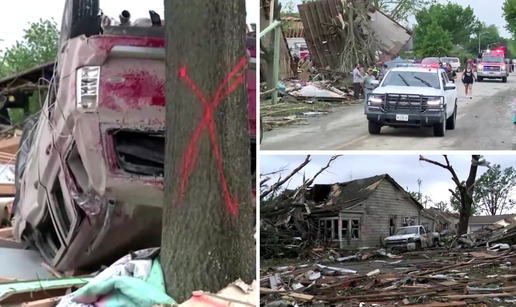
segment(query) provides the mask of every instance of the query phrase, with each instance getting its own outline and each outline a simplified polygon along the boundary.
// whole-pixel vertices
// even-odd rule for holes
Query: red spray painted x
[[[247,57],[243,57],[228,75],[220,84],[213,98],[209,101],[205,98],[203,94],[190,78],[187,73],[186,67],[180,68],[179,73],[180,78],[184,79],[187,84],[195,94],[203,105],[204,113],[202,120],[197,127],[187,148],[184,155],[182,167],[182,178],[180,186],[179,195],[181,201],[184,194],[189,177],[196,164],[198,154],[196,147],[200,137],[205,128],[207,127],[214,151],[217,164],[218,171],[221,181],[224,196],[227,208],[230,214],[235,217],[238,215],[238,204],[233,198],[229,190],[226,178],[224,174],[224,169],[215,131],[215,124],[213,120],[213,112],[221,102],[228,97],[230,93],[234,91],[245,79],[244,72],[247,66]]]

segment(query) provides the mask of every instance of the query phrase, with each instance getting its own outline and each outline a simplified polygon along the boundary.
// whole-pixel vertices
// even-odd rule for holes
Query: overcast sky
[[[23,30],[27,28],[29,22],[37,22],[40,18],[45,19],[49,19],[54,18],[60,27],[65,0],[49,0],[45,1],[37,0],[17,0],[11,1],[3,0],[8,3],[8,8],[5,4],[0,11],[0,38],[5,41],[0,43],[0,49],[13,45],[16,41],[21,39],[23,35]],[[164,4],[164,0],[128,0],[124,1],[108,0],[100,0],[100,6],[104,13],[113,17],[117,17],[122,10],[128,10],[134,19],[142,17],[148,17],[148,10],[154,10],[159,13],[163,18]],[[247,23],[258,23],[259,18],[259,7],[258,0],[246,0],[247,14]]]
[[[384,174],[388,174],[396,180],[401,186],[409,191],[418,191],[417,181],[419,177],[422,181],[422,194],[431,196],[434,201],[449,201],[450,197],[449,188],[454,189],[455,186],[448,171],[437,166],[419,161],[419,155],[347,155],[340,157],[332,163],[330,168],[316,179],[315,183],[331,183],[342,182]],[[305,160],[306,155],[266,155],[262,153],[260,157],[260,174],[269,173],[277,170],[284,166],[288,166],[282,174],[287,175]],[[466,180],[470,169],[471,155],[449,155],[448,157],[457,174],[461,180]],[[311,156],[312,161],[304,169],[307,179],[310,178],[326,164],[331,156]],[[503,167],[516,167],[516,155],[485,155],[486,160],[494,164],[499,164]],[[295,188],[301,184],[303,173],[294,176],[288,188]],[[428,156],[426,158],[445,163],[444,156]],[[478,168],[478,177],[488,169],[484,167]],[[274,182],[278,177],[274,177],[270,182]]]
[[[453,2],[457,3],[463,6],[471,6],[474,11],[476,16],[482,21],[488,24],[493,24],[497,26],[502,37],[510,38],[511,36],[505,29],[504,27],[506,24],[504,19],[502,15],[502,7],[504,0],[454,0]],[[292,0],[296,5],[296,12],[297,10],[297,5],[301,4],[301,0]],[[281,3],[285,3],[289,2],[289,0],[280,0]],[[442,3],[447,3],[447,0],[438,0]],[[410,22],[415,24],[415,17]]]

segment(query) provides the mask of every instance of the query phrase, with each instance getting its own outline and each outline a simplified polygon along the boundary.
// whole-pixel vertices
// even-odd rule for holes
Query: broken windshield
[[[418,227],[410,227],[406,228],[402,228],[398,229],[395,235],[399,235],[414,234],[418,234]]]

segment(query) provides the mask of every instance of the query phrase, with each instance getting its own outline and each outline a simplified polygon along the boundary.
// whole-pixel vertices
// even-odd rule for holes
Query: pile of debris
[[[512,217],[514,218],[500,220],[491,225],[463,235],[456,241],[459,246],[473,247],[484,246],[488,245],[495,243],[504,243],[505,245],[509,244],[511,245],[516,244],[516,217]]]
[[[257,292],[256,281],[250,286],[239,279],[216,294],[199,291],[193,292],[192,297],[187,301],[178,305],[175,300],[166,294],[163,272],[159,260],[160,248],[152,248],[133,252],[123,257],[106,269],[93,273],[87,273],[76,271],[63,273],[40,261],[39,253],[24,249],[14,245],[19,244],[12,239],[12,233],[10,228],[0,229],[0,258],[3,262],[0,280],[0,306],[63,307],[92,307],[96,306],[127,307],[179,306],[184,307],[193,307],[210,305],[219,306],[236,306],[240,307],[257,305]]]
[[[516,268],[512,268],[516,260],[516,251],[512,249],[502,251],[475,250],[455,252],[438,251],[412,252],[400,256],[383,253],[385,260],[377,260],[383,254],[378,252],[367,257],[357,256],[338,259],[328,265],[320,263],[285,266],[269,269],[262,265],[260,283],[261,303],[270,306],[280,307],[287,306],[328,306],[351,307],[388,306],[437,307],[471,306],[482,307],[516,303]]]
[[[306,118],[323,116],[331,113],[333,108],[343,106],[348,106],[353,105],[359,102],[353,97],[353,93],[350,87],[334,81],[320,78],[320,75],[316,75],[310,82],[298,79],[293,79],[281,82],[278,87],[280,100],[279,103],[274,105],[266,103],[259,105],[264,127],[266,131],[270,130],[274,127],[303,123]]]

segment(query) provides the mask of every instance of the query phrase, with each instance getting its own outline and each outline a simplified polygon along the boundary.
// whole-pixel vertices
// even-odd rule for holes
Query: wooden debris
[[[9,228],[1,228],[0,231],[0,238],[12,238],[13,236],[12,227],[7,227]]]
[[[346,267],[346,273],[338,273],[337,268],[328,263],[323,266],[313,265],[300,267],[286,266],[280,272],[282,283],[277,283],[277,288],[283,291],[269,289],[265,278],[261,285],[260,292],[262,303],[270,302],[271,299],[285,299],[289,297],[295,299],[299,306],[309,306],[312,301],[322,302],[326,305],[345,306],[358,306],[358,302],[363,302],[368,307],[373,305],[380,307],[396,306],[425,307],[443,307],[466,306],[470,303],[482,303],[487,300],[505,301],[508,305],[516,295],[516,277],[511,264],[516,264],[516,249],[495,252],[478,250],[459,253],[440,251],[442,259],[436,256],[424,257],[425,253],[401,255],[401,260],[392,261],[385,253],[366,252],[371,256],[364,262],[359,252],[354,256],[343,257],[335,251],[318,251],[325,257],[329,254],[336,259],[346,259],[338,263],[340,267]],[[491,275],[474,272],[483,268],[501,268],[510,274]],[[397,264],[406,268],[402,274],[384,273],[389,270],[395,271]],[[305,271],[312,271],[311,276],[319,276],[315,281],[305,277]],[[362,261],[361,270],[356,274],[349,273],[355,270],[358,261]],[[420,260],[409,263],[407,257],[416,257]],[[294,292],[291,286],[295,284],[302,284],[304,288],[295,287]],[[374,260],[383,255],[385,260]],[[375,267],[369,268],[368,263],[374,263]],[[334,268],[335,272],[328,271],[328,268]],[[277,274],[268,272],[268,276]],[[383,264],[384,269],[377,268]],[[431,254],[437,251],[427,251]]]

